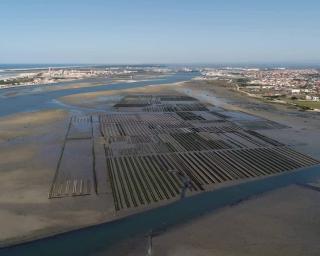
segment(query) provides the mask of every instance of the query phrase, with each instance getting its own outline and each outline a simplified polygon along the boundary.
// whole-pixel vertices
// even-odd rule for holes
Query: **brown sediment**
[[[309,154],[319,159],[320,159],[320,151],[318,150],[320,146],[320,141],[313,139],[320,136],[320,115],[316,112],[312,112],[300,111],[299,109],[284,105],[268,103],[255,98],[251,98],[236,91],[225,81],[213,81],[209,83],[201,81],[190,81],[175,88],[181,92],[201,100],[202,102],[213,103],[218,106],[230,111],[239,111],[253,115],[268,120],[268,126],[264,121],[264,127],[257,127],[260,133],[284,143],[303,153]],[[260,124],[255,121],[246,122],[242,122],[251,126],[250,128],[256,126],[260,126]],[[274,122],[280,124],[279,129],[275,126]]]
[[[286,109],[260,108],[258,102],[249,102],[223,87],[212,88],[199,86],[196,82],[192,82],[113,91],[80,94],[62,97],[64,103],[85,107],[92,107],[109,105],[113,113],[101,114],[94,113],[79,115],[71,120],[68,113],[60,110],[29,113],[0,118],[0,154],[1,177],[5,185],[0,188],[0,224],[3,228],[0,236],[0,240],[5,241],[33,238],[34,235],[41,236],[103,222],[162,205],[180,199],[181,189],[184,185],[182,176],[190,178],[190,190],[187,191],[186,196],[206,190],[227,181],[232,182],[271,175],[305,166],[316,164],[317,160],[291,150],[283,144],[296,144],[292,146],[303,153],[311,153],[317,159],[319,142],[315,141],[313,136],[318,136],[317,121],[311,120],[305,123],[306,118],[287,115],[283,118],[283,113],[301,113]],[[233,98],[233,102],[229,102],[223,106],[230,109],[220,110],[215,104],[200,97],[201,102],[181,94],[191,89],[189,96],[196,98],[200,95],[213,93],[217,97]],[[227,114],[235,110],[245,111],[272,120],[261,120],[257,123],[240,122]],[[139,95],[139,106],[132,98],[133,94]],[[245,128],[250,125],[257,128],[255,131]],[[71,128],[66,134],[68,124]],[[132,101],[125,99],[129,95]],[[65,150],[60,151],[65,143]],[[257,109],[251,108],[254,103]],[[145,103],[141,105],[142,98]],[[118,101],[119,105],[113,107]]]
[[[95,106],[98,102],[103,102],[107,104],[106,100],[111,100],[110,104],[114,104],[119,101],[122,96],[132,93],[156,93],[160,92],[168,94],[169,93],[175,94],[179,94],[173,87],[181,84],[181,82],[178,83],[170,84],[155,85],[136,88],[125,89],[121,90],[112,90],[97,92],[84,93],[67,96],[65,96],[58,99],[65,104],[69,104],[77,106]],[[110,96],[121,96],[117,98],[104,98]]]
[[[108,202],[108,194],[103,198],[96,197],[85,200],[78,198],[73,198],[69,200],[60,201],[56,200],[48,200],[48,184],[51,184],[63,142],[66,128],[68,124],[69,115],[67,112],[59,110],[48,111],[30,112],[1,118],[0,121],[1,130],[0,135],[1,139],[0,148],[1,185],[0,192],[0,223],[1,227],[0,238],[1,244],[26,240],[59,232],[96,223],[105,218],[104,216],[113,215],[113,209],[108,212],[108,206],[100,203],[103,202]],[[68,221],[72,218],[72,222]]]
[[[223,256],[238,255],[257,256],[284,255],[297,256],[304,255],[317,256],[320,249],[318,238],[320,208],[318,202],[320,198],[320,192],[309,188],[294,185],[278,189],[218,210],[213,213],[207,213],[191,221],[164,230],[156,231],[150,234],[152,241],[152,255],[159,256],[182,256],[189,255],[196,256],[219,255]],[[148,247],[148,237],[137,236],[117,244],[100,254],[102,255],[115,254],[121,256],[129,255],[136,256],[146,254]]]
[[[219,109],[210,104],[204,104],[191,97],[177,93],[164,94],[160,89],[156,94],[152,87],[151,92],[146,90],[137,94],[129,93],[113,106],[113,112],[105,114],[94,114],[90,117],[81,117],[80,120],[97,120],[104,140],[105,154],[111,187],[116,211],[128,210],[162,202],[176,200],[184,196],[182,191],[187,188],[185,183],[188,179],[188,195],[199,192],[213,189],[218,185],[231,183],[280,173],[318,164],[317,160],[291,150],[284,145],[255,131],[241,128],[232,117],[228,111]],[[53,185],[67,182],[66,177],[74,176],[72,167],[67,172],[59,167],[57,171],[62,178],[60,182],[54,181]],[[71,127],[79,125],[78,117],[71,119]],[[255,122],[268,123],[265,119],[258,119],[254,117]],[[284,128],[275,123],[269,129]],[[60,197],[60,189],[50,195]],[[77,139],[90,139],[88,134]],[[82,134],[91,129],[82,127]],[[76,179],[81,179],[81,173],[77,172]],[[218,110],[222,115],[214,115]],[[151,197],[147,196],[149,190]],[[92,170],[88,173],[92,176]]]

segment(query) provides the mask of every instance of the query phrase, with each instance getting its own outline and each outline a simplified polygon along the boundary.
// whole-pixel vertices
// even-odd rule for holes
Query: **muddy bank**
[[[10,241],[22,241],[31,237],[35,237],[96,223],[101,221],[111,214],[105,204],[100,203],[105,199],[92,197],[84,198],[72,198],[64,200],[48,200],[49,183],[51,184],[64,137],[69,118],[68,112],[60,110],[54,110],[52,111],[44,111],[19,114],[5,118],[0,119],[1,132],[0,133],[0,163],[1,169],[0,206],[0,222],[1,228],[0,237],[1,245]]]
[[[316,140],[315,138],[320,137],[320,113],[316,112],[301,111],[295,107],[277,104],[273,104],[249,97],[232,89],[226,81],[213,81],[209,83],[202,81],[192,81],[176,87],[176,90],[183,92],[204,102],[207,102],[231,111],[240,111],[269,120],[274,121],[287,127],[282,129],[260,129],[259,132],[283,143],[291,146],[295,149],[303,153],[310,154],[320,160],[320,140]]]
[[[154,233],[151,244],[149,236],[134,238],[120,244],[105,252],[97,255],[102,255],[115,253],[120,256],[131,255],[145,255],[152,244],[152,255],[160,256],[182,256],[189,255],[196,256],[219,255],[223,256],[232,255],[263,255],[267,256],[274,255],[289,255],[293,256],[306,255],[318,255],[320,248],[318,241],[318,231],[320,227],[320,221],[319,217],[320,209],[318,202],[320,198],[319,192],[293,185],[288,187],[276,190],[257,197],[219,210],[212,214],[207,214],[196,219],[173,228]]]

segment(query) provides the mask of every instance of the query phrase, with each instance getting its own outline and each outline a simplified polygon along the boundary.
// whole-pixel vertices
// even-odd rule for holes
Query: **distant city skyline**
[[[112,64],[173,63],[204,64],[233,63],[246,64],[279,63],[294,64],[299,63],[320,64],[320,14],[320,2],[315,0],[293,1],[263,1],[245,0],[213,1],[145,0],[130,1],[126,0],[111,1],[94,0],[90,1],[78,0],[65,1],[61,0],[50,1],[32,0],[21,1],[15,0],[1,0],[0,5],[1,14],[0,19],[1,34],[0,49],[0,63],[73,63]]]

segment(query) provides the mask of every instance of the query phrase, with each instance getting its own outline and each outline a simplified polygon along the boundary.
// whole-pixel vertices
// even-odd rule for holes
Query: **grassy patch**
[[[301,101],[295,100],[297,101],[291,101],[289,102],[297,105],[297,106],[307,109],[320,109],[320,102],[310,101]]]

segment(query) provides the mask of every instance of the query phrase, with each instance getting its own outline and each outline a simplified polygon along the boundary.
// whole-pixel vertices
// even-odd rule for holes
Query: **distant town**
[[[243,92],[250,96],[260,98],[278,103],[293,104],[305,109],[320,109],[320,72],[316,69],[286,69],[282,68],[272,69],[252,69],[234,68],[214,69],[206,68],[201,71],[201,76],[196,79],[205,80],[228,79],[231,84],[235,86],[236,90]]]
[[[116,76],[126,75],[132,77],[133,75],[142,71],[145,72],[162,73],[166,73],[171,70],[166,68],[158,67],[136,67],[130,66],[126,67],[114,66],[116,67],[98,68],[95,67],[91,68],[53,68],[33,70],[29,70],[21,72],[17,72],[12,75],[5,78],[0,79],[0,88],[7,88],[23,86],[36,85],[44,85],[70,81],[94,78],[110,78]]]

